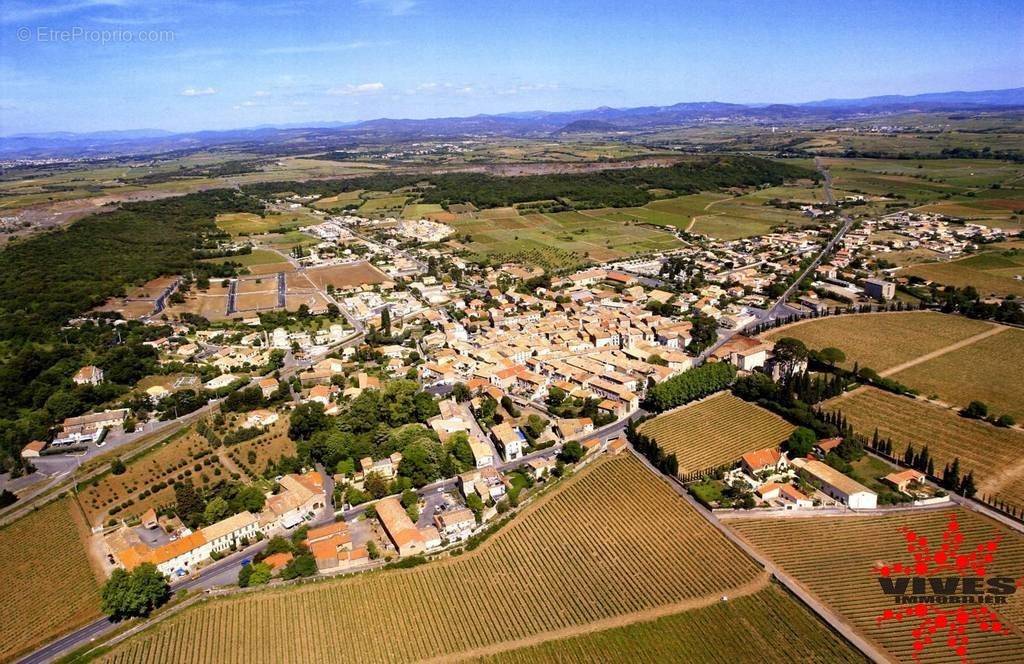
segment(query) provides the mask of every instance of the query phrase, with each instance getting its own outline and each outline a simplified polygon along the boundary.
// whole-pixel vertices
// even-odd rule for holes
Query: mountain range
[[[536,111],[426,119],[401,119],[383,118],[360,122],[323,122],[270,125],[231,130],[177,133],[154,129],[78,133],[64,132],[13,135],[0,138],[0,158],[105,157],[136,154],[158,154],[224,147],[242,147],[268,153],[338,149],[367,143],[488,136],[527,137],[559,136],[582,133],[610,134],[648,131],[712,120],[726,120],[767,122],[836,121],[853,117],[911,112],[945,112],[999,110],[1024,110],[1024,87],[999,90],[942,92],[907,96],[891,95],[851,99],[831,99],[795,104],[741,104],[717,102],[687,102],[670,105],[623,108],[602,107],[575,111]]]

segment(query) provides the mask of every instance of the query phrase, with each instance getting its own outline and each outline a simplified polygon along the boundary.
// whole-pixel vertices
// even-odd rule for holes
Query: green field
[[[551,269],[579,266],[589,260],[606,261],[634,254],[672,250],[683,244],[668,232],[635,222],[607,218],[601,210],[520,215],[510,208],[503,208],[505,216],[490,215],[486,218],[478,218],[451,222],[460,235],[469,237],[467,245],[471,251],[503,260],[518,260]],[[480,217],[485,213],[476,213]]]
[[[217,263],[226,262],[231,262],[238,263],[245,267],[278,263],[286,263],[287,259],[274,251],[255,249],[250,254],[246,254],[222,258],[205,259],[205,262],[213,262]]]
[[[285,231],[317,222],[312,217],[301,214],[276,214],[272,213],[262,217],[251,213],[229,213],[216,216],[216,226],[233,236]]]
[[[388,195],[369,199],[365,201],[359,209],[359,213],[368,215],[381,214],[388,212],[399,213],[409,198],[403,195],[392,196]]]
[[[415,220],[425,218],[426,215],[433,213],[440,213],[445,211],[440,204],[411,204],[405,206],[401,214],[402,218]]]
[[[989,295],[1004,296],[1010,294],[1024,297],[1024,280],[1015,278],[1019,276],[1024,277],[1024,253],[1008,252],[988,252],[951,262],[923,263],[909,267],[898,274],[906,276],[913,276],[947,285],[960,287],[973,286],[984,296]]]

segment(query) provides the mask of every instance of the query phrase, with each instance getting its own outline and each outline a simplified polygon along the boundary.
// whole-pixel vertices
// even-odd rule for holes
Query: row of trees
[[[709,363],[674,376],[654,386],[649,390],[643,407],[653,412],[661,412],[707,396],[728,387],[736,377],[736,369],[731,363],[725,362]]]
[[[626,431],[626,437],[636,450],[646,457],[659,471],[671,477],[676,477],[678,473],[678,460],[674,453],[666,454],[654,439],[639,432],[638,427],[647,418],[630,420],[627,424]]]

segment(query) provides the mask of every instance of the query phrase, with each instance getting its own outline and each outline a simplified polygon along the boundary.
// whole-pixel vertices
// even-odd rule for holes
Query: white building
[[[807,472],[812,478],[821,484],[821,490],[826,494],[853,509],[875,509],[877,505],[877,494],[828,465],[818,460],[794,459],[792,465]]]

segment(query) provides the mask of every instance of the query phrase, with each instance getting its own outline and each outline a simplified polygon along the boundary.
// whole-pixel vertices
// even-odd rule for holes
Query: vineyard
[[[862,367],[869,367],[880,372],[903,363],[992,329],[992,324],[962,317],[930,312],[907,312],[849,315],[828,317],[809,320],[771,332],[765,336],[772,340],[787,337],[800,339],[811,349],[834,347],[841,349],[848,356],[844,366],[850,369],[856,361]]]
[[[791,664],[795,662],[864,662],[865,658],[838,637],[784,591],[773,585],[757,593],[649,621],[541,644],[472,660],[491,663],[532,664],[539,662],[591,662],[595,664],[616,661],[668,662],[678,660],[683,652],[687,662],[758,662],[766,664]]]
[[[207,440],[190,428],[185,434],[153,449],[138,459],[128,462],[126,471],[120,475],[109,473],[91,481],[81,489],[79,500],[91,524],[101,524],[106,517],[121,519],[142,514],[146,509],[171,504],[174,500],[173,483],[190,478],[196,487],[206,486],[226,477],[227,472]]]
[[[900,457],[911,442],[918,451],[927,444],[939,475],[946,464],[959,457],[962,474],[973,470],[979,494],[991,494],[998,499],[1019,507],[1024,507],[1024,492],[1008,493],[1009,483],[1015,476],[1024,475],[1024,434],[1015,429],[1001,428],[982,422],[961,417],[954,411],[929,403],[895,395],[872,388],[865,388],[827,402],[826,408],[841,410],[856,431],[870,439],[877,426],[880,438],[892,438],[894,455]]]
[[[773,413],[738,398],[727,392],[722,392],[706,400],[665,413],[642,424],[639,432],[653,438],[666,453],[677,454],[680,475],[735,462],[742,454],[767,447],[776,447],[789,436],[794,427]]]
[[[1024,538],[991,520],[966,510],[954,508],[862,517],[837,517],[739,520],[730,523],[744,538],[767,554],[779,565],[856,627],[866,637],[874,641],[900,661],[911,662],[914,640],[912,632],[919,624],[919,619],[888,620],[878,624],[875,618],[893,607],[893,601],[882,594],[874,571],[875,565],[913,562],[914,558],[906,551],[907,542],[900,529],[906,527],[933,543],[933,551],[937,550],[951,515],[956,515],[964,538],[960,551],[966,554],[996,535],[1002,536],[987,575],[1018,578],[1024,569]],[[1024,606],[1018,597],[1011,597],[1006,605],[990,607],[998,610],[1001,620],[1013,627],[1011,635],[996,634],[972,622],[967,628],[969,660],[975,663],[1020,661],[1024,640],[1019,630],[1024,626]],[[945,629],[920,654],[923,663],[961,663],[961,658],[947,646]]]
[[[964,407],[973,400],[979,400],[987,404],[993,413],[1011,415],[1019,422],[1024,421],[1024,352],[1024,330],[1002,327],[1001,332],[896,373],[892,378],[917,389],[924,395],[936,395],[943,401]]]
[[[9,661],[15,656],[40,646],[59,635],[99,617],[99,586],[86,554],[79,530],[85,524],[77,524],[71,512],[72,506],[68,500],[57,500],[0,530],[0,654],[0,661]]]
[[[342,660],[364,662],[412,661],[449,655],[697,599],[715,599],[734,588],[767,583],[763,573],[668,486],[629,455],[600,460],[533,504],[474,551],[410,569],[368,573],[354,577],[212,601],[183,613],[119,646],[108,658],[115,662],[218,662]]]

